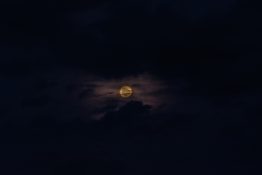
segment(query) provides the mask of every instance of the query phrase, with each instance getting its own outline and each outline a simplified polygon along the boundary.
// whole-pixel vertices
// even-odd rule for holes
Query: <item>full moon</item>
[[[120,96],[124,98],[128,98],[128,97],[132,96],[133,92],[133,89],[129,86],[122,86],[119,91]]]

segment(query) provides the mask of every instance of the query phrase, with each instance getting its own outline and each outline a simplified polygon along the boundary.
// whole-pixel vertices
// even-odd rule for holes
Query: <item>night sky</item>
[[[262,20],[261,2],[250,0],[124,0],[72,0],[67,1],[57,0],[1,0],[0,6],[0,175],[156,175],[190,175],[194,174],[211,175],[249,175],[258,174],[259,165],[258,144],[261,139],[257,133],[261,123],[262,85],[261,81],[262,69]],[[122,98],[119,94],[119,89],[126,85],[131,86],[134,92],[130,98]]]

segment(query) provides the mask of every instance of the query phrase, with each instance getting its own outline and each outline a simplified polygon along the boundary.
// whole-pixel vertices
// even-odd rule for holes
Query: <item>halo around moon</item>
[[[132,96],[133,94],[133,89],[129,86],[122,86],[119,91],[120,96],[124,98],[127,98]]]

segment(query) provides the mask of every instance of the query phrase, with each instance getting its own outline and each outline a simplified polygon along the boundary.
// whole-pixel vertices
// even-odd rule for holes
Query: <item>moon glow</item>
[[[129,86],[122,86],[119,91],[120,96],[124,98],[127,98],[132,96],[133,94],[133,89]]]

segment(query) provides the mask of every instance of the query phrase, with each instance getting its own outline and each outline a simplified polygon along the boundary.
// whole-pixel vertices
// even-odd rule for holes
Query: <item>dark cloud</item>
[[[141,102],[137,101],[131,101],[129,102],[119,109],[119,110],[106,113],[104,121],[109,121],[111,122],[115,120],[116,122],[113,122],[113,124],[118,125],[122,125],[117,123],[117,121],[120,121],[121,124],[121,120],[122,121],[127,124],[131,124],[132,122],[128,120],[134,120],[135,124],[137,122],[136,120],[144,116],[148,116],[149,112],[150,112],[151,106],[149,105],[145,105]]]
[[[131,100],[137,100],[151,106],[154,111],[160,110],[160,107],[166,104],[166,101],[171,98],[172,94],[165,82],[159,80],[148,74],[144,74],[122,78],[108,79],[97,76],[89,75],[84,72],[71,71],[59,69],[60,70],[54,70],[43,73],[39,73],[29,77],[27,76],[11,80],[5,80],[6,89],[2,85],[2,90],[3,94],[6,94],[6,98],[2,97],[3,102],[12,104],[12,108],[8,109],[9,113],[8,115],[15,116],[27,115],[27,118],[36,117],[39,115],[51,115],[63,121],[69,119],[80,117],[84,120],[95,119],[99,119],[104,116],[107,112],[120,108]],[[120,87],[124,85],[130,85],[134,90],[134,95],[129,99],[120,98],[119,91]],[[12,83],[13,89],[7,89]]]
[[[256,27],[259,14],[255,12],[247,12],[247,19],[242,16],[241,2],[235,1],[196,1],[190,0],[186,1],[125,1],[121,2],[115,1],[100,1],[86,2],[80,1],[67,3],[58,1],[54,3],[48,2],[38,2],[35,6],[27,5],[33,2],[28,0],[20,6],[26,6],[24,11],[9,4],[3,12],[10,16],[3,23],[7,28],[4,33],[6,40],[2,42],[5,58],[12,65],[3,64],[1,71],[5,70],[14,74],[19,74],[24,71],[28,72],[40,69],[47,69],[51,66],[64,64],[70,67],[80,67],[92,73],[113,76],[141,73],[145,70],[155,71],[159,74],[164,72],[165,76],[185,67],[187,74],[191,71],[199,71],[198,69],[191,70],[189,63],[196,64],[195,60],[222,60],[230,59],[246,53],[251,46],[245,43],[258,43],[250,42],[250,38],[259,38],[259,32],[252,32],[252,28]],[[130,61],[124,66],[120,66],[123,58]],[[7,44],[15,43],[16,49]],[[202,66],[203,61],[195,67]],[[23,27],[19,27],[19,23],[23,23]],[[7,50],[17,50],[11,53]],[[221,16],[218,20],[215,16]],[[11,15],[16,13],[21,15]]]

